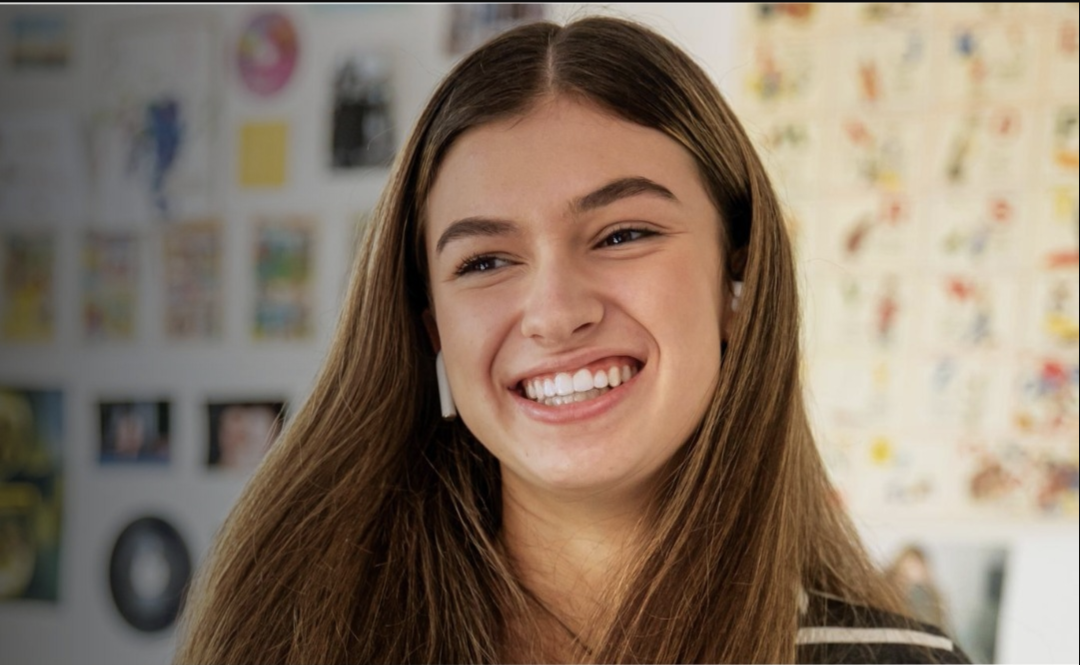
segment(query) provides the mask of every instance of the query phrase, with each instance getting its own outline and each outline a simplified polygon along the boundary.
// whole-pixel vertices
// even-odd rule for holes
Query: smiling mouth
[[[625,358],[620,358],[591,364],[574,372],[562,372],[537,376],[521,381],[518,387],[519,394],[540,404],[548,406],[560,406],[587,401],[598,397],[618,387],[628,381],[641,370],[640,362]]]

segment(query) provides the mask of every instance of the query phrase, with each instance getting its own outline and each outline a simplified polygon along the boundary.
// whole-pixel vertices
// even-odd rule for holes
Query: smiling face
[[[728,302],[724,297],[719,215],[704,187],[692,155],[663,133],[619,119],[590,106],[560,98],[545,101],[523,116],[474,128],[459,138],[447,153],[427,202],[425,236],[435,323],[459,416],[502,466],[504,491],[536,491],[572,496],[644,491],[695,428],[709,402],[719,373],[721,330]]]

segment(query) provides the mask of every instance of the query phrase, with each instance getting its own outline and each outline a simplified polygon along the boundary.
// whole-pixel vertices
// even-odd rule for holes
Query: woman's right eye
[[[460,265],[456,271],[455,275],[462,276],[471,273],[487,272],[494,270],[507,264],[507,260],[490,255],[479,255],[465,259]]]

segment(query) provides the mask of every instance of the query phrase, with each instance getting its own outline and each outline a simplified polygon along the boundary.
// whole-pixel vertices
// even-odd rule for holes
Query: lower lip
[[[624,399],[635,385],[641,373],[640,369],[631,379],[620,384],[620,386],[590,400],[558,406],[549,406],[523,396],[514,391],[509,391],[512,397],[530,418],[549,424],[564,424],[582,421],[599,416],[612,409]]]

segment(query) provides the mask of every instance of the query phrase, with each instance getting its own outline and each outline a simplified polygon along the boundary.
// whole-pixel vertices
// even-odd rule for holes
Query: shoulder
[[[970,663],[969,659],[955,643],[939,629],[904,616],[849,603],[839,598],[815,592],[805,594],[797,640],[797,655],[800,663]]]

